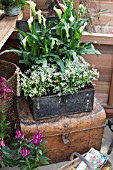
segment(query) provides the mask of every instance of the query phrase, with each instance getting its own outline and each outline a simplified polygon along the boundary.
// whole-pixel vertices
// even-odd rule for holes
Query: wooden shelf
[[[16,21],[22,19],[23,18],[23,14],[21,13],[17,16],[12,17],[4,16],[3,18],[0,22],[0,49],[1,49],[7,40],[10,36],[14,30],[15,29]]]

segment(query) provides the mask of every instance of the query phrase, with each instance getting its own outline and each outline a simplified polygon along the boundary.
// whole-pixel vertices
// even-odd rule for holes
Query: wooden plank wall
[[[88,9],[91,15],[95,14],[93,13],[98,13],[100,11],[107,9],[107,11],[101,14],[97,17],[94,19],[93,20],[93,24],[94,22],[96,32],[101,33],[108,33],[108,34],[112,32],[113,28],[113,0],[85,0],[88,6]]]
[[[113,65],[113,35],[104,34],[100,34],[94,33],[96,34],[90,34],[86,33],[83,37],[82,35],[82,40],[83,42],[87,42],[92,40],[93,41],[97,41],[98,43],[99,44],[95,44],[96,49],[98,49],[101,53],[102,54],[98,56],[94,55],[84,55],[84,57],[91,65],[94,64],[95,66],[95,68],[97,68],[100,74],[100,76],[99,80],[94,82],[95,83],[96,95],[96,96],[100,101],[102,105],[113,105],[112,97],[111,99],[110,97],[110,93],[112,93],[112,86],[111,81],[112,83]]]
[[[85,1],[85,4],[87,4],[88,12],[89,10],[90,15],[94,15],[94,14],[99,12],[100,11],[107,9],[107,11],[101,14],[94,19],[92,19],[94,27],[95,27],[95,31],[98,33],[108,33],[108,34],[112,32],[113,28],[113,0],[78,0],[74,0],[74,5],[77,10],[78,2],[80,1],[80,3],[84,1]],[[36,10],[41,9],[44,14],[48,13],[46,2],[46,0],[34,0],[34,1],[36,4]],[[24,13],[24,19],[28,19],[29,17],[30,12],[29,8],[25,8]]]

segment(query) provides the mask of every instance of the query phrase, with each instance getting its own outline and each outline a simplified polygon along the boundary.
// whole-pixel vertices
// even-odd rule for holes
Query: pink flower
[[[25,148],[23,149],[21,149],[20,152],[22,156],[22,157],[26,158],[30,153],[30,150],[28,150]]]
[[[36,145],[37,146],[39,146],[42,141],[42,136],[43,136],[40,132],[40,130],[38,130],[35,134],[33,138],[32,143]]]
[[[0,146],[4,147],[5,146],[4,142],[0,137]]]
[[[20,140],[24,138],[24,134],[20,132],[19,128],[17,131],[16,129],[16,133],[15,138],[20,139]]]
[[[0,99],[8,101],[10,101],[10,98],[8,96],[9,93],[13,93],[13,90],[8,87],[7,88],[6,82],[7,84],[7,80],[3,77],[1,77],[0,80]]]
[[[0,160],[2,160],[2,156],[0,156]]]
[[[7,80],[3,77],[1,77],[0,80],[0,84],[5,83],[7,83]]]

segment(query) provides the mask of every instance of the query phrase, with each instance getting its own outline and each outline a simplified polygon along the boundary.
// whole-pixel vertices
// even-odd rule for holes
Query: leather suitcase
[[[94,109],[90,112],[84,112],[82,113],[63,116],[48,119],[44,119],[39,121],[34,121],[31,113],[26,99],[22,97],[17,97],[15,100],[15,112],[17,112],[18,116],[19,127],[20,127],[22,132],[24,133],[26,137],[32,137],[37,130],[38,129],[43,133],[45,141],[46,140],[47,141],[46,148],[50,151],[48,156],[51,160],[50,163],[52,163],[64,161],[69,160],[70,156],[73,152],[78,152],[82,154],[87,152],[92,147],[98,150],[100,150],[103,134],[104,129],[105,125],[106,115],[104,110],[96,98],[95,97],[94,104]]]

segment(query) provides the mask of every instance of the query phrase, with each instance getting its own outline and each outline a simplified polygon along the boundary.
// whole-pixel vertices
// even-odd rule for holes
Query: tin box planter
[[[29,20],[17,20],[16,24],[16,28],[25,32],[29,32],[30,30],[29,29],[28,22],[27,21]],[[50,27],[56,26],[54,25],[58,23],[58,21],[59,21],[57,16],[49,16],[44,18],[46,18],[46,25]],[[38,19],[35,19],[36,24],[38,25],[39,23],[38,24]]]
[[[69,94],[63,94],[60,96],[56,95],[58,94],[53,95],[45,96],[38,98],[31,98],[27,101],[29,101],[29,105],[31,110],[33,114],[33,116],[35,120],[39,120],[45,118],[49,118],[53,117],[66,115],[71,114],[79,113],[87,111],[91,111],[93,109],[94,93],[94,88],[92,84],[81,90],[77,93],[72,94],[68,93]]]

